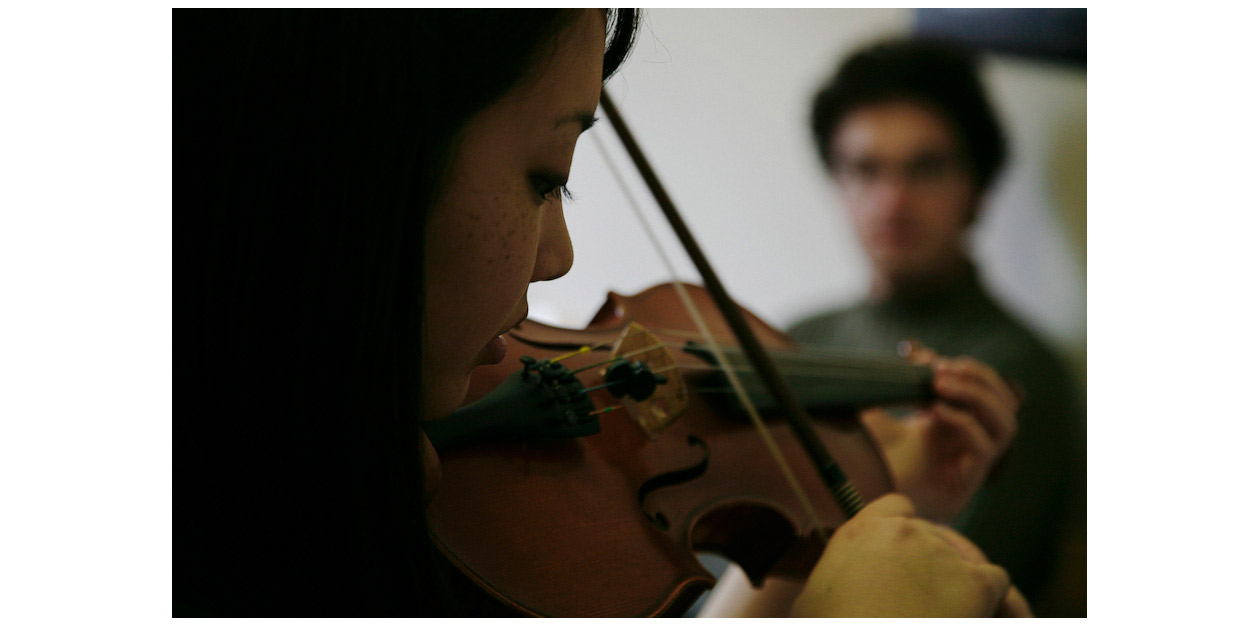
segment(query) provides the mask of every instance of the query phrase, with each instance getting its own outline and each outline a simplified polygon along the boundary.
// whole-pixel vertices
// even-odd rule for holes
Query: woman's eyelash
[[[562,196],[568,200],[573,200],[573,195],[567,187],[568,186],[562,184],[556,187],[546,194],[545,197],[552,199],[558,199]]]
[[[567,187],[567,181],[560,177],[544,175],[534,175],[535,192],[542,198],[547,200],[554,199],[558,199],[562,196],[567,199],[572,200],[573,196]]]

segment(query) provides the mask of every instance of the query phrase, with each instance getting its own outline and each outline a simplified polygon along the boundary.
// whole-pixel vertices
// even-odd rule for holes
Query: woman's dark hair
[[[460,612],[446,602],[424,519],[420,381],[423,235],[427,208],[438,191],[461,125],[527,77],[527,71],[580,15],[577,10],[257,11],[175,11],[173,17],[173,138],[180,339],[174,370],[182,404],[174,420],[173,598],[176,615],[260,616],[433,615]],[[605,78],[627,57],[638,16],[633,10],[609,10]]]
[[[965,49],[939,41],[908,39],[882,41],[857,51],[843,61],[835,75],[815,96],[811,122],[814,139],[822,161],[830,169],[834,169],[830,147],[832,135],[848,113],[860,107],[894,101],[906,100],[930,107],[951,123],[959,136],[979,189],[985,191],[999,171],[1006,157],[1006,139],[980,81],[974,56]]]

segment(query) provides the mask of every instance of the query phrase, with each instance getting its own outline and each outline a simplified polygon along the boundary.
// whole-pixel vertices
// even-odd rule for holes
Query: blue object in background
[[[915,35],[958,42],[980,50],[1003,53],[1070,64],[1082,68],[1086,68],[1086,9],[915,9]]]

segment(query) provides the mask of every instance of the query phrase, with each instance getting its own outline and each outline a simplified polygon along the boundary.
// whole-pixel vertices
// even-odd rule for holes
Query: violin
[[[464,405],[447,419],[426,421],[424,428],[441,459],[442,481],[427,510],[433,544],[463,575],[504,608],[526,616],[677,616],[716,582],[695,557],[696,551],[720,553],[739,565],[757,586],[768,576],[802,579],[809,574],[829,535],[867,501],[892,490],[891,478],[873,441],[856,416],[865,407],[932,399],[932,369],[891,359],[802,351],[790,339],[729,299],[628,134],[623,121],[606,94],[600,102],[704,277],[706,286],[664,284],[629,297],[612,292],[586,329],[564,329],[528,320],[508,333],[508,354],[500,364],[476,370]]]
[[[696,550],[720,553],[739,565],[756,584],[769,575],[803,579],[822,547],[815,530],[832,531],[847,519],[782,419],[771,419],[766,426],[815,511],[805,510],[748,419],[739,409],[709,349],[699,343],[671,285],[660,285],[633,296],[611,295],[585,330],[563,329],[528,320],[508,334],[508,356],[500,365],[479,368],[468,394],[470,403],[447,419],[425,426],[441,458],[443,479],[428,511],[434,545],[469,579],[516,613],[538,616],[667,616],[680,614],[716,582],[695,557]],[[745,311],[758,337],[769,347],[814,414],[817,432],[862,497],[870,500],[891,490],[891,481],[877,448],[856,418],[855,409],[871,405],[925,400],[931,396],[931,369],[885,358],[854,358],[795,350],[791,339]],[[616,368],[627,362],[644,364],[660,379],[649,397],[636,401],[633,380],[618,380]],[[730,340],[710,296],[697,285],[684,287],[722,340]],[[547,381],[537,365],[575,351],[575,355],[548,365],[573,364]],[[774,405],[764,389],[750,384],[749,393],[763,411]],[[517,422],[496,432],[482,425],[504,422],[505,406]],[[563,398],[545,398],[547,389],[590,390]],[[538,379],[539,396],[519,390],[521,380]],[[752,378],[743,365],[740,376]]]

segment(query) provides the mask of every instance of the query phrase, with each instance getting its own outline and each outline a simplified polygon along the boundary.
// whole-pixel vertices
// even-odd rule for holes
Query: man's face
[[[910,102],[896,101],[859,107],[845,116],[832,135],[831,144],[833,173],[866,253],[877,272],[894,281],[931,279],[936,274],[952,271],[963,254],[963,236],[969,224],[978,194],[965,162],[960,142],[946,120],[929,108]]]

